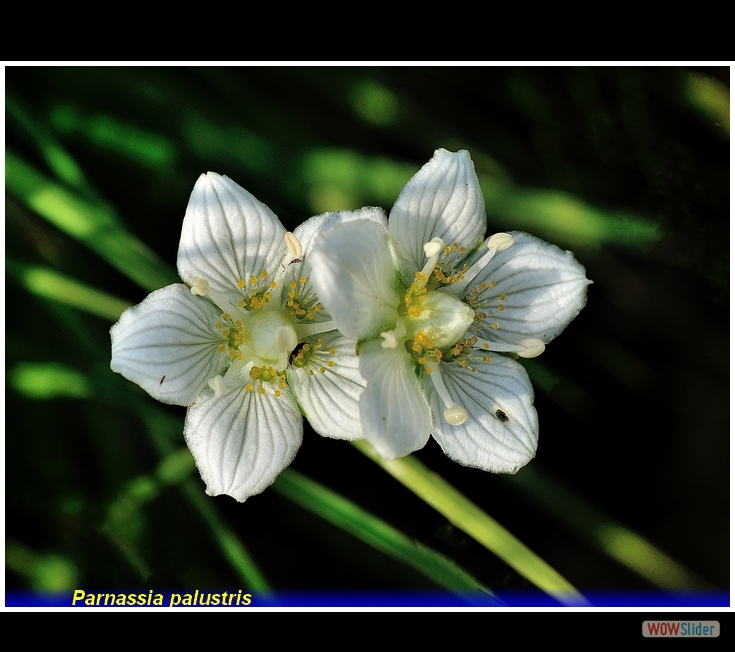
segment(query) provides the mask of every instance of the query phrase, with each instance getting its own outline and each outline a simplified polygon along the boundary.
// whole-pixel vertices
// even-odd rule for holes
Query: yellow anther
[[[305,284],[307,280],[306,278],[302,276],[303,277],[299,277],[299,283],[303,285],[304,284]]]
[[[221,322],[217,322],[215,325],[216,328],[218,329],[222,329],[223,325]]]
[[[506,299],[506,295],[504,294],[499,294],[498,297],[498,299],[502,301]]]
[[[245,282],[243,279],[239,279],[237,282],[237,284],[240,288],[244,288],[245,286]]]
[[[318,346],[322,346],[323,344],[323,340],[320,338],[317,339],[317,344]],[[330,352],[334,352],[331,350],[330,348]]]
[[[492,325],[491,325],[494,330],[498,330],[499,328],[500,327],[498,322],[493,322]]]
[[[274,396],[279,397],[280,397],[281,393],[279,390],[275,390],[274,392]]]
[[[269,284],[269,288],[271,289],[275,289],[277,286],[277,284],[273,281],[272,280]]]
[[[505,310],[505,306],[502,304],[501,304],[498,306],[498,310],[502,311]]]
[[[220,344],[218,347],[218,349],[220,352],[224,352],[226,350],[226,346],[224,344]]]
[[[257,283],[258,281],[257,277],[253,275],[253,276],[250,277],[250,283],[253,285]]]
[[[336,353],[336,349],[333,347],[328,350],[331,355],[334,355]],[[319,340],[320,345],[321,344],[321,340]]]
[[[268,273],[266,270],[262,270],[260,274],[261,278],[265,279],[266,278],[268,277]]]
[[[261,385],[258,389],[258,393],[261,394],[265,394],[266,391],[264,387],[262,386]]]
[[[322,366],[322,367],[319,368],[319,372],[321,373],[325,373],[326,372],[326,368]]]
[[[333,367],[334,365],[334,361],[331,361],[331,360],[327,362],[327,366],[329,367]]]
[[[246,391],[251,392],[253,391],[253,386],[251,383],[247,383],[245,387]]]

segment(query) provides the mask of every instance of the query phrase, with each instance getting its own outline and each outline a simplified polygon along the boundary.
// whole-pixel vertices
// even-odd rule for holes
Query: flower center
[[[433,290],[420,295],[418,304],[410,308],[406,317],[406,323],[409,339],[416,339],[417,333],[422,332],[432,343],[435,348],[443,348],[453,345],[465,334],[474,321],[475,311],[459,299],[445,292]]]
[[[261,310],[251,315],[247,323],[247,328],[242,334],[242,343],[239,350],[248,358],[253,360],[257,363],[274,367],[279,370],[286,369],[289,355],[299,342],[291,318],[279,311],[273,310]]]
[[[457,426],[463,424],[469,417],[467,410],[454,402],[442,378],[442,364],[457,364],[474,372],[478,369],[469,362],[491,364],[490,352],[514,353],[523,358],[537,357],[544,349],[544,343],[540,339],[529,338],[513,344],[492,342],[467,333],[470,328],[480,331],[488,315],[485,311],[489,299],[483,298],[485,291],[493,288],[496,284],[482,282],[468,291],[470,284],[497,253],[513,245],[513,237],[506,233],[497,233],[485,242],[486,252],[472,265],[459,266],[467,251],[455,243],[447,247],[440,238],[434,238],[423,246],[428,260],[421,271],[416,272],[415,279],[407,289],[398,310],[399,317],[393,330],[381,333],[383,348],[395,348],[401,343],[429,377],[437,393],[445,406],[444,417],[449,424]],[[506,306],[500,302],[496,309],[502,313]],[[496,299],[501,302],[507,297],[500,293]],[[489,325],[494,331],[500,326],[495,322]]]
[[[224,376],[216,376],[207,382],[218,396],[227,391],[228,385],[248,363],[255,363],[250,372],[251,382],[246,383],[246,390],[262,392],[265,382],[276,386],[274,393],[278,397],[285,386],[284,371],[297,354],[302,361],[309,345],[304,343],[301,351],[296,350],[300,340],[335,329],[332,321],[314,322],[321,308],[312,291],[307,291],[307,279],[302,276],[289,284],[283,297],[285,276],[290,264],[301,262],[302,249],[299,240],[291,233],[285,233],[285,240],[288,253],[273,280],[265,269],[247,280],[237,279],[237,286],[243,297],[235,305],[211,288],[208,281],[198,278],[192,280],[191,291],[193,295],[209,297],[222,311],[222,320],[215,325],[225,340],[218,348],[223,353],[228,351],[232,361]],[[326,368],[320,365],[317,369],[324,374]],[[335,363],[324,361],[329,368]],[[334,349],[329,349],[329,354],[334,355]],[[319,339],[317,349],[322,345]]]

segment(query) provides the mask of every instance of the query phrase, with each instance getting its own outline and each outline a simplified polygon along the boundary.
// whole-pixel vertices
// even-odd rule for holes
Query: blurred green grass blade
[[[19,574],[25,576],[30,586],[37,591],[53,593],[70,591],[78,587],[80,573],[73,560],[63,555],[52,553],[40,554],[18,541],[7,539],[5,543],[5,558],[6,568]]]
[[[428,547],[416,543],[388,524],[365,511],[350,501],[292,469],[286,469],[271,487],[287,498],[384,553],[409,565],[443,588],[462,594],[480,590],[491,596],[491,592],[447,558]]]
[[[587,605],[587,600],[562,576],[498,523],[440,477],[433,473],[414,458],[410,456],[386,462],[365,440],[353,441],[353,445],[444,516],[454,525],[472,537],[517,571],[521,575],[563,604],[570,605]]]
[[[717,79],[697,72],[689,72],[685,83],[684,94],[689,103],[717,126],[722,128],[725,136],[729,138],[730,122],[730,92],[728,87]]]
[[[16,120],[38,147],[48,167],[63,181],[70,186],[75,188],[85,194],[89,187],[83,172],[76,162],[51,134],[46,124],[34,119],[29,111],[22,107],[20,102],[10,94],[6,94],[5,103],[7,116]]]
[[[610,212],[595,207],[568,193],[556,190],[528,189],[500,184],[486,176],[480,176],[488,214],[495,223],[513,229],[526,230],[551,242],[566,246],[599,249],[605,244],[619,244],[632,247],[642,247],[658,240],[663,236],[657,223],[636,215]]]
[[[88,313],[114,322],[130,304],[126,302],[45,266],[25,266],[6,260],[6,269],[18,278],[25,289],[30,293],[42,298],[60,302]]]
[[[504,477],[506,481],[520,489],[528,499],[540,505],[556,520],[564,524],[594,548],[602,552],[659,588],[673,590],[712,589],[711,585],[662,551],[643,537],[620,523],[585,499],[566,487],[549,473],[535,465],[516,475]]]
[[[60,184],[51,181],[11,152],[6,152],[6,188],[29,208],[68,235],[80,241],[140,286],[150,291],[178,281],[168,266],[162,262],[148,247],[132,236],[120,225],[116,215],[111,208],[80,197]]]
[[[28,398],[39,400],[62,397],[75,398],[91,398],[94,392],[92,384],[86,375],[66,365],[55,362],[20,362],[11,369],[8,374],[8,380],[11,386],[17,391]]]

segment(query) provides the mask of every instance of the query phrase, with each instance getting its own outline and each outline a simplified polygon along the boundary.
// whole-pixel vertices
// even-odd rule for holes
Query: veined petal
[[[380,341],[374,340],[361,345],[359,353],[360,370],[368,384],[360,398],[360,410],[365,438],[373,445],[383,458],[388,460],[404,456],[423,447],[428,440],[431,428],[431,415],[428,403],[422,392],[414,368],[414,362],[402,346],[394,348],[382,348]]]
[[[498,253],[474,280],[476,288],[484,283],[487,287],[479,293],[479,300],[473,306],[476,313],[484,312],[487,316],[481,323],[481,330],[478,334],[489,340],[512,343],[528,338],[537,338],[547,343],[560,334],[585,305],[589,282],[584,268],[574,257],[571,252],[565,252],[555,246],[526,233],[512,232],[514,242],[511,247]],[[493,322],[497,324],[497,328],[492,327]]]
[[[303,430],[302,417],[292,397],[286,391],[277,397],[271,392],[247,391],[241,384],[220,396],[208,390],[187,412],[184,435],[210,496],[226,494],[241,502],[267,488],[292,461],[301,445]]]
[[[354,211],[346,211],[330,212],[312,217],[297,227],[293,233],[299,241],[302,247],[301,260],[307,261],[318,236],[333,227],[351,221],[365,219],[380,224],[383,228],[387,228],[387,219],[382,209],[373,207],[367,207]],[[296,280],[303,274],[307,280],[303,292],[306,297],[315,292],[314,284],[311,278],[310,270],[308,266],[304,269],[304,263],[300,264],[296,263],[288,266],[286,286],[289,281]],[[325,321],[328,316],[328,311],[323,311],[319,316]]]
[[[351,440],[363,438],[359,407],[359,398],[365,386],[365,381],[359,370],[358,359],[355,353],[356,342],[345,338],[335,331],[320,335],[322,346],[311,358],[310,363],[303,367],[289,366],[286,373],[289,384],[304,414],[316,432],[323,436],[340,439]],[[309,338],[312,348],[317,338]]]
[[[194,296],[184,284],[174,284],[153,292],[140,304],[126,310],[111,330],[112,352],[111,369],[139,385],[153,397],[165,403],[188,405],[197,398],[209,379],[221,373],[228,361],[226,354],[219,352],[218,346],[223,343],[223,336],[214,328],[219,316],[219,310],[206,298]]]
[[[390,213],[389,232],[394,243],[401,267],[411,282],[415,271],[422,269],[426,261],[426,257],[423,246],[435,237],[441,238],[447,246],[456,243],[469,249],[475,246],[484,235],[487,225],[484,201],[473,163],[468,152],[464,150],[454,153],[438,148],[432,158],[404,187]]]
[[[191,195],[184,219],[177,261],[180,277],[190,285],[196,277],[206,280],[215,291],[234,304],[243,297],[237,284],[239,279],[247,282],[253,275],[257,277],[265,270],[272,279],[287,254],[287,249],[284,238],[285,229],[271,210],[228,177],[209,172],[200,176]]]
[[[396,273],[388,242],[388,233],[383,225],[371,220],[358,219],[332,227],[317,238],[308,256],[306,263],[311,270],[310,278],[316,288],[320,299],[343,335],[353,339],[376,336],[381,331],[395,324],[399,299],[393,287]]]
[[[490,363],[475,361],[465,368],[456,363],[441,363],[443,379],[452,398],[469,412],[469,417],[463,425],[454,426],[447,423],[442,416],[444,404],[428,382],[426,384],[434,419],[432,433],[447,456],[461,464],[497,473],[514,473],[534,457],[538,439],[538,419],[533,403],[533,390],[525,369],[518,363],[501,355],[494,355]],[[472,372],[472,365],[478,370]]]

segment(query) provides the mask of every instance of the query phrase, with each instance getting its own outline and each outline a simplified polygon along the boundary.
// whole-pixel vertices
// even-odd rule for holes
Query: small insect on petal
[[[501,422],[505,423],[509,421],[509,417],[505,412],[500,409],[496,410],[495,415]]]

